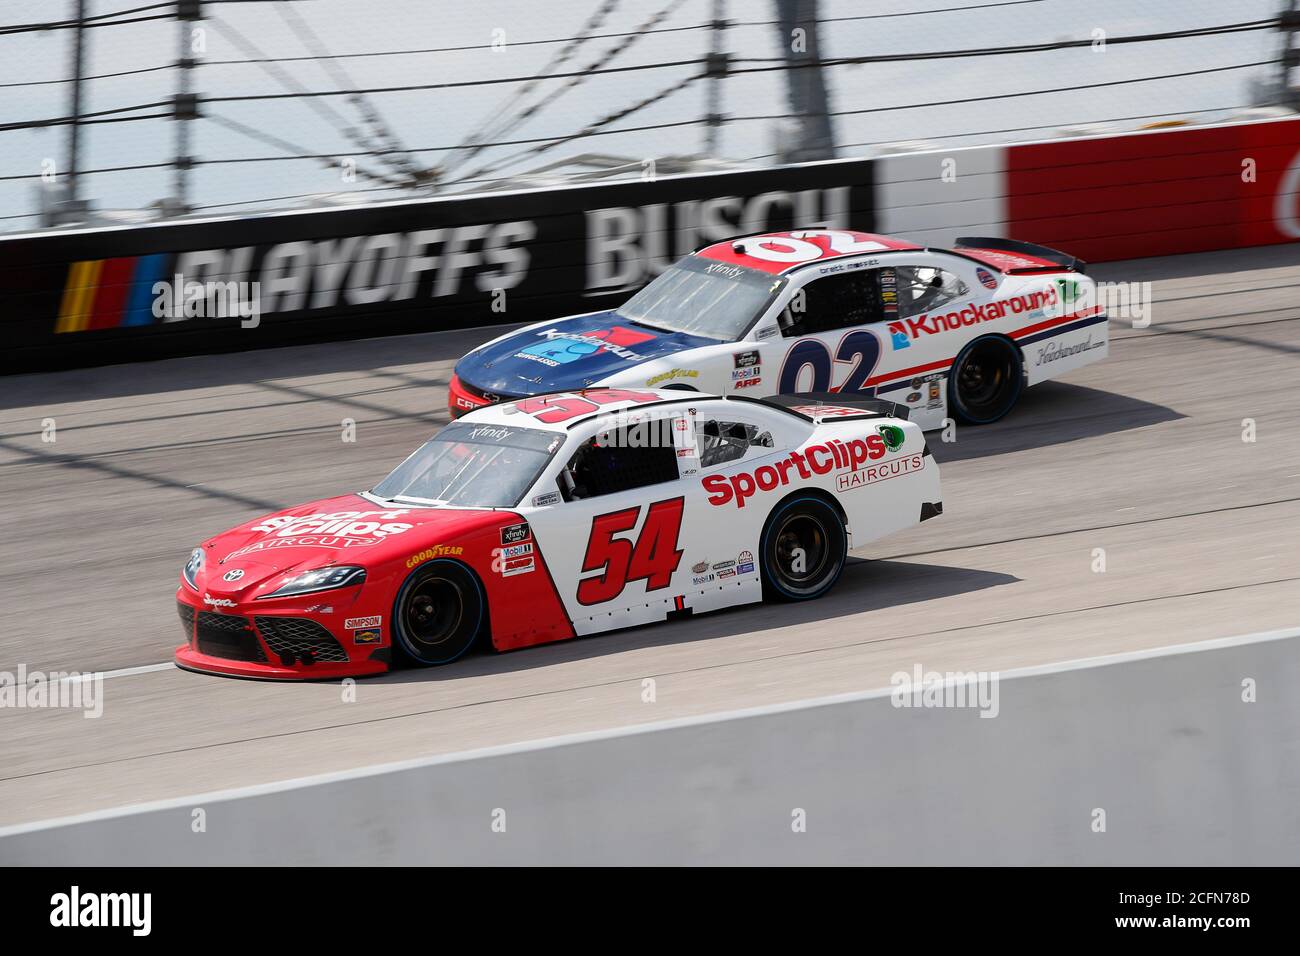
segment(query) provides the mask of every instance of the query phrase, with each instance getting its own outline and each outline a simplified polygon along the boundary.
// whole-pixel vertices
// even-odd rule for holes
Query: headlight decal
[[[197,591],[198,587],[196,583],[197,573],[202,569],[205,559],[203,548],[194,548],[182,570],[182,577],[189,586]]]
[[[355,566],[331,566],[300,573],[281,584],[277,589],[261,598],[281,597],[312,593],[362,584],[366,577],[366,569]]]

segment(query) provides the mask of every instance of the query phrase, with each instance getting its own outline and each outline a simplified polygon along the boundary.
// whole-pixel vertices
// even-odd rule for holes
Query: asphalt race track
[[[369,486],[445,420],[445,386],[453,361],[489,333],[462,331],[0,379],[0,491],[5,527],[0,573],[4,627],[0,670],[106,671],[104,717],[87,721],[79,711],[0,709],[0,825],[450,751],[885,686],[897,670],[996,670],[1293,626],[1300,620],[1300,444],[1300,247],[1277,247],[1098,266],[1101,280],[1154,280],[1156,300],[1149,329],[1114,321],[1109,360],[1029,391],[1016,412],[994,427],[961,429],[954,444],[931,441],[945,484],[945,516],[858,552],[830,597],[806,605],[758,606],[502,655],[479,654],[447,667],[359,681],[354,702],[343,702],[339,684],[272,684],[194,675],[165,666],[181,634],[172,597],[184,557],[203,537],[275,508]],[[356,421],[356,443],[341,441],[343,419]],[[656,702],[642,702],[644,678],[656,679]],[[1256,442],[1242,442],[1245,418],[1256,421]],[[46,418],[55,419],[57,441],[41,441]],[[1096,548],[1105,549],[1106,572],[1093,573]]]

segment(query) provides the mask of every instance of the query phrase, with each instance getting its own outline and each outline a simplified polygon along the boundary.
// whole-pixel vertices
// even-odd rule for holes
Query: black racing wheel
[[[477,578],[461,563],[449,560],[432,560],[412,571],[399,590],[394,606],[391,628],[394,648],[410,663],[428,665],[449,663],[464,654],[473,644],[483,623],[484,596]]]
[[[948,391],[950,408],[958,420],[970,424],[988,424],[1003,418],[1016,403],[1023,388],[1022,358],[1018,346],[1006,339],[989,335],[971,342],[960,352],[949,373]]]
[[[822,596],[834,585],[843,569],[847,553],[847,535],[844,523],[835,507],[820,497],[800,496],[781,502],[769,516],[760,540],[760,564],[765,595],[789,601],[808,600]]]

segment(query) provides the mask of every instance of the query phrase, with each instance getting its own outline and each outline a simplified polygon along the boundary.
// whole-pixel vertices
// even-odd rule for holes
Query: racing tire
[[[789,601],[811,600],[822,596],[832,588],[842,572],[847,554],[847,534],[843,520],[834,505],[820,497],[801,495],[781,502],[768,517],[760,539],[760,569],[765,598]]]
[[[475,643],[484,619],[485,599],[480,582],[464,565],[452,560],[432,560],[414,570],[403,583],[394,602],[391,627],[392,642],[396,658],[405,663],[421,666],[447,664],[461,656]]]
[[[999,420],[1011,411],[1023,390],[1023,362],[1019,348],[1009,340],[995,336],[986,336],[968,343],[959,354],[950,371],[948,384],[949,406],[956,420],[968,424],[989,424]]]

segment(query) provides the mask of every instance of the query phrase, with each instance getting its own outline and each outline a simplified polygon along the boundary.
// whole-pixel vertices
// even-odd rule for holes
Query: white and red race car
[[[183,569],[176,596],[185,639],[175,658],[184,669],[260,678],[331,678],[384,672],[396,658],[430,665],[454,660],[482,636],[497,650],[508,650],[772,598],[798,600],[818,598],[836,583],[849,550],[942,513],[939,471],[919,428],[890,403],[870,398],[820,395],[757,400],[693,395],[679,391],[595,389],[526,399],[478,410],[445,427],[371,490],[307,504],[258,518],[201,543]]]
[[[968,423],[992,423],[1011,411],[1025,386],[1051,379],[1107,356],[1107,320],[1082,262],[1048,248],[1005,239],[963,238],[950,250],[925,248],[899,239],[851,231],[805,230],[761,235],[715,243],[681,259],[616,310],[538,323],[492,340],[459,360],[450,384],[449,404],[453,417],[493,402],[567,389],[663,387],[748,396],[821,392],[885,397],[910,409],[911,421],[928,430],[941,427],[949,416]]]

